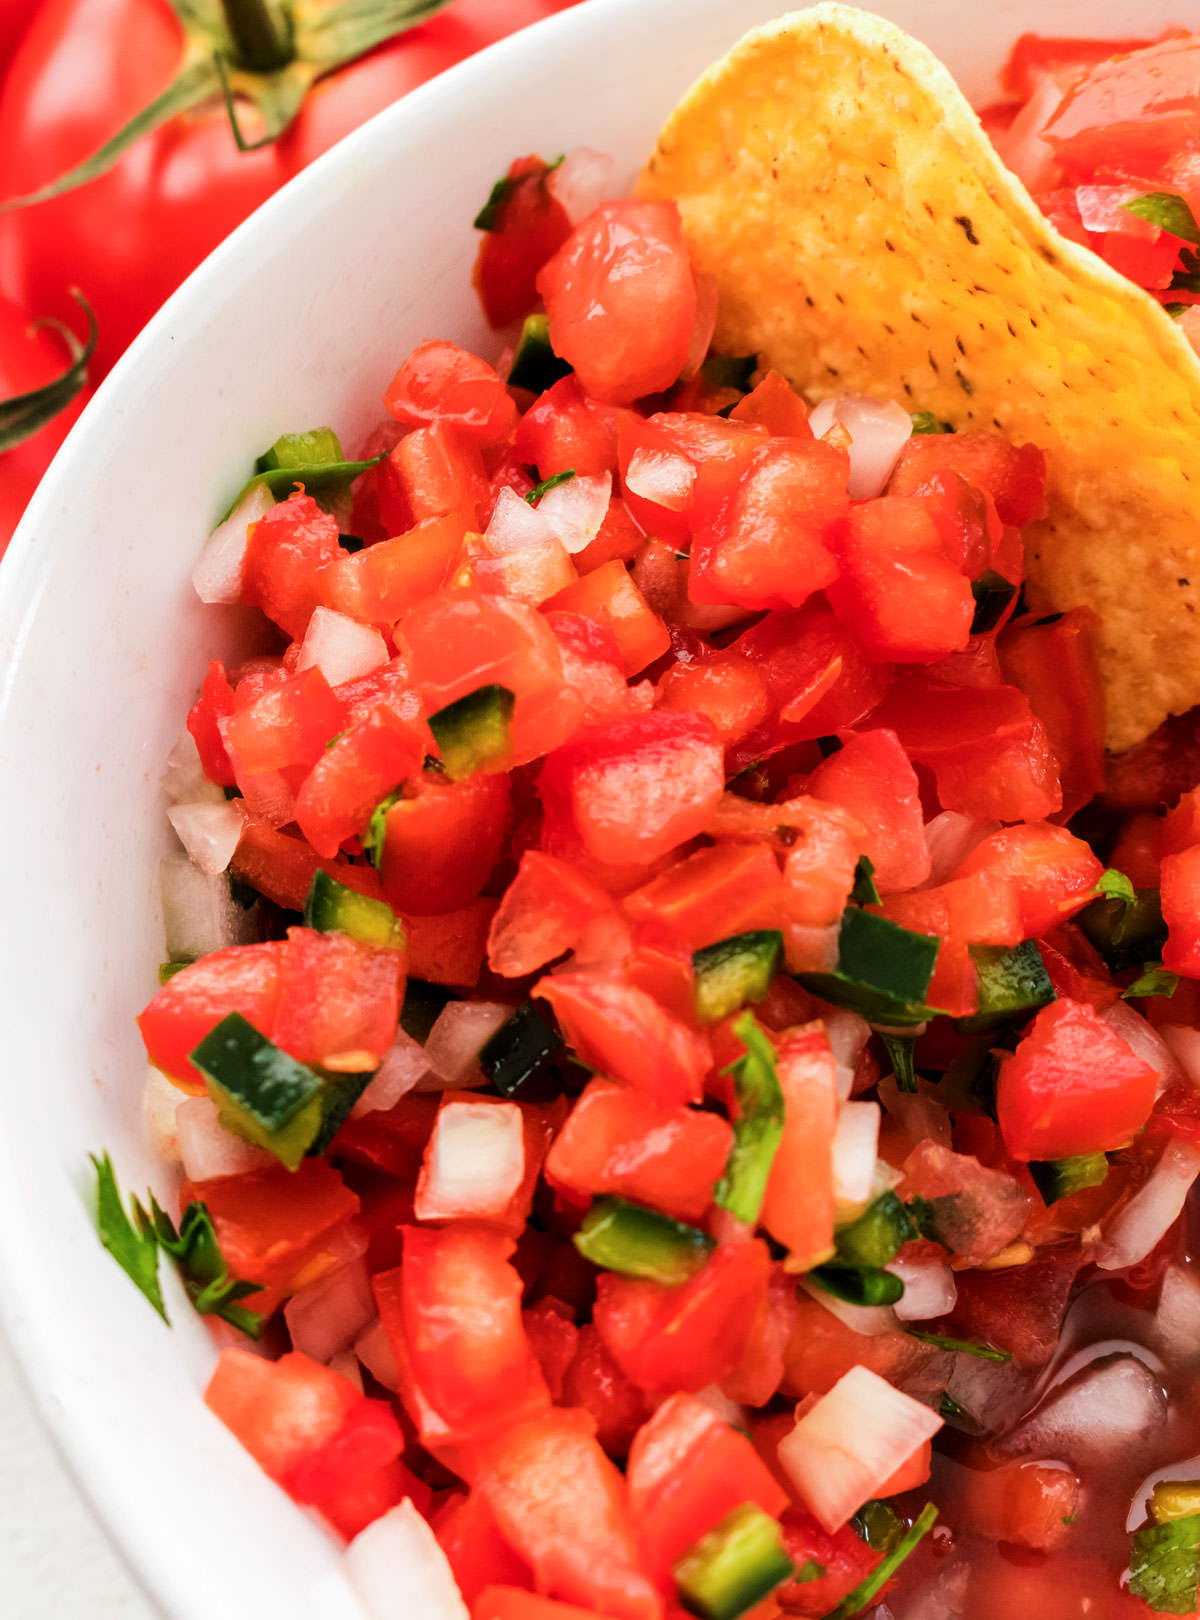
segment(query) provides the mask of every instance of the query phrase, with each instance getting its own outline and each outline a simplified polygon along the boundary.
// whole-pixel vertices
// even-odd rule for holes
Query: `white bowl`
[[[283,431],[331,421],[350,439],[378,416],[381,387],[414,342],[445,334],[494,354],[468,283],[476,239],[469,223],[493,179],[514,155],[589,145],[615,154],[620,181],[631,179],[678,94],[743,31],[781,10],[771,0],[593,0],[496,46],[401,101],[301,174],[201,266],[134,344],[83,415],[34,500],[0,572],[0,785],[6,865],[3,914],[9,937],[0,984],[4,1103],[0,1112],[0,1307],[37,1404],[88,1497],[148,1589],[171,1620],[249,1620],[286,1612],[291,1620],[358,1616],[332,1539],[288,1502],[200,1402],[214,1350],[170,1277],[171,1332],[99,1247],[87,1210],[88,1151],[111,1150],[125,1188],[166,1190],[140,1118],[144,1060],[133,1017],[153,989],[162,943],[155,870],[167,833],[156,780],[207,662],[230,638],[231,622],[193,600],[188,573],[205,537],[259,450]],[[1020,31],[1116,34],[1200,19],[1197,0],[1014,0],[985,8],[956,0],[896,0],[875,6],[941,53],[971,96],[987,95],[1007,47]]]

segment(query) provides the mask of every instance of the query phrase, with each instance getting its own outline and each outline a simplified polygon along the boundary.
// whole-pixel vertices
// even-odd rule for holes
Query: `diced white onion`
[[[485,532],[485,537],[493,552],[499,555],[514,553],[554,537],[553,532],[540,504],[536,507],[532,505],[510,487],[504,485],[498,493],[492,515]]]
[[[405,1500],[372,1523],[351,1542],[344,1555],[347,1577],[369,1620],[409,1620],[418,1611],[422,1620],[469,1620],[469,1612],[456,1583],[450,1565],[433,1532],[410,1499]]]
[[[474,1068],[480,1052],[490,1038],[512,1015],[512,1005],[485,1001],[452,1001],[447,1004],[434,1022],[424,1048],[426,1063],[440,1084],[451,1087],[461,1085]],[[482,1084],[482,1078],[473,1077],[474,1083]]]
[[[335,1354],[352,1346],[376,1316],[376,1306],[365,1261],[360,1257],[347,1265],[337,1268],[295,1293],[284,1307],[285,1321],[294,1349],[322,1363],[328,1363]]]
[[[982,820],[954,811],[943,811],[925,825],[925,837],[931,860],[931,872],[925,887],[933,887],[945,882],[969,855],[988,837],[1001,828],[998,821]]]
[[[352,1107],[350,1117],[356,1119],[371,1113],[389,1109],[431,1073],[424,1047],[401,1028],[392,1046],[384,1055],[379,1068]]]
[[[870,1196],[874,1177],[881,1117],[880,1104],[872,1101],[843,1101],[839,1109],[832,1148],[834,1193],[836,1203],[847,1210],[865,1204]]]
[[[682,512],[690,500],[696,476],[696,466],[680,450],[651,443],[637,449],[631,457],[623,479],[625,490],[670,511]]]
[[[1118,227],[1122,221],[1128,222],[1128,214],[1124,212],[1123,205],[1139,194],[1140,187],[1133,184],[1107,185],[1080,186],[1075,188],[1075,198],[1083,227],[1090,232],[1105,233]]]
[[[229,945],[252,942],[258,936],[258,920],[254,910],[242,909],[232,898],[226,874],[205,874],[196,867],[184,852],[165,855],[160,865],[160,884],[166,952],[170,960],[192,960]]]
[[[221,787],[206,777],[193,736],[185,726],[167,758],[166,769],[160,783],[164,794],[172,804],[210,802],[225,803],[225,796]]]
[[[193,863],[206,875],[216,875],[226,871],[240,841],[245,823],[236,804],[222,800],[217,802],[182,803],[169,806],[166,815]]]
[[[552,170],[547,181],[547,188],[564,209],[572,226],[577,225],[607,198],[613,194],[613,160],[611,156],[586,147],[577,147],[567,153],[560,164]]]
[[[885,1268],[900,1278],[904,1285],[905,1293],[894,1307],[896,1315],[901,1321],[928,1321],[949,1314],[956,1304],[957,1290],[954,1275],[949,1266],[939,1261],[911,1261],[897,1258]]]
[[[548,525],[551,532],[572,555],[582,552],[595,538],[606,517],[611,500],[612,480],[610,472],[591,475],[578,475],[548,491],[539,503],[538,512]]]
[[[319,669],[331,686],[363,677],[388,662],[389,654],[384,638],[378,631],[325,606],[317,606],[311,614],[296,664],[297,673],[313,666]]]
[[[1181,1069],[1183,1074],[1193,1087],[1200,1087],[1200,1031],[1190,1026],[1168,1024],[1161,1027],[1159,1032]]]
[[[824,400],[814,407],[810,417],[810,426],[815,437],[821,438],[837,423],[850,435],[848,492],[852,500],[864,500],[881,494],[912,431],[912,417],[895,401],[865,395],[847,394]]]
[[[870,1026],[858,1013],[842,1009],[831,1009],[822,1015],[826,1033],[836,1061],[836,1087],[838,1096],[843,1102],[850,1097],[856,1068],[871,1034]]]
[[[870,1337],[898,1331],[899,1321],[894,1309],[889,1306],[859,1306],[840,1299],[835,1295],[800,1277],[799,1285],[812,1299],[854,1332]]]
[[[513,1102],[445,1101],[440,1108],[426,1150],[413,1208],[419,1221],[501,1216],[520,1187],[525,1173],[524,1128],[521,1106]]]
[[[1200,1149],[1189,1142],[1177,1139],[1170,1142],[1146,1182],[1120,1210],[1105,1230],[1096,1255],[1097,1263],[1103,1270],[1118,1270],[1134,1265],[1146,1257],[1180,1215],[1188,1193],[1200,1170]]]
[[[180,1159],[185,1174],[190,1181],[204,1181],[273,1167],[278,1161],[269,1152],[244,1140],[220,1124],[216,1104],[207,1097],[190,1097],[181,1102],[176,1117]]]
[[[264,484],[254,484],[230,515],[209,537],[193,569],[192,581],[198,597],[206,603],[232,604],[240,599],[244,561],[249,527],[263,517],[275,504],[274,497]]]
[[[285,826],[294,819],[296,804],[295,794],[282,771],[268,770],[242,776],[238,782],[243,794],[242,805],[248,813],[276,829]]]
[[[1171,1080],[1184,1078],[1183,1071],[1172,1049],[1154,1027],[1125,1000],[1117,1000],[1100,1015],[1128,1045],[1138,1058],[1153,1068],[1159,1076],[1159,1091]]]
[[[376,1321],[354,1344],[354,1354],[375,1380],[393,1392],[399,1388],[400,1378],[399,1368],[385,1329],[381,1321]]]
[[[927,1139],[948,1150],[952,1147],[951,1117],[944,1105],[939,1101],[933,1088],[919,1079],[916,1093],[900,1092],[894,1076],[885,1076],[879,1083],[879,1095],[888,1115],[897,1119],[912,1142],[917,1143]]]
[[[810,1512],[830,1535],[837,1531],[942,1426],[942,1419],[929,1407],[913,1399],[864,1366],[855,1366],[806,1412],[778,1445],[778,1460]]]
[[[155,1067],[149,1065],[143,1096],[143,1114],[153,1147],[158,1156],[169,1163],[179,1164],[180,1156],[177,1122],[177,1113],[186,1095]]]

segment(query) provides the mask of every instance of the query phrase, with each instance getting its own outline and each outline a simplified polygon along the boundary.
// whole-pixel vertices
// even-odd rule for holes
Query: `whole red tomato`
[[[15,50],[18,40],[29,25],[38,0],[0,0],[0,74]]]
[[[71,364],[71,356],[61,335],[49,328],[36,328],[27,311],[0,295],[0,401],[40,389],[61,376]],[[12,449],[0,450],[0,554],[4,550],[34,489],[83,407],[87,394],[79,394],[47,425]],[[75,325],[79,324],[79,310],[74,308]]]
[[[290,129],[270,147],[239,153],[220,100],[181,116],[136,143],[110,172],[76,190],[0,217],[0,289],[27,307],[71,319],[68,285],[79,285],[97,312],[101,334],[94,375],[101,376],[170,292],[258,204],[339,138],[410,89],[498,38],[571,4],[575,0],[457,0],[444,12],[318,82]],[[183,33],[167,0],[44,0],[16,53],[0,94],[0,143],[5,197],[24,195],[57,178],[92,154],[165,87],[179,68]]]

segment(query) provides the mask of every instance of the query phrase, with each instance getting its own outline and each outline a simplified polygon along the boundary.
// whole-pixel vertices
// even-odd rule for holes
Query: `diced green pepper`
[[[839,933],[839,955],[835,971],[800,974],[801,983],[822,999],[857,1012],[875,1022],[899,1026],[921,1022],[935,1014],[924,1000],[931,980],[940,943],[937,937],[913,932],[876,913],[848,905],[843,915]]]
[[[255,485],[264,485],[276,496],[286,496],[296,482],[302,483],[309,494],[338,492],[344,489],[359,475],[382,459],[382,455],[364,461],[346,461],[338,437],[331,428],[323,427],[304,432],[281,435],[269,449],[256,459],[255,474],[240,490],[222,519],[227,518]]]
[[[402,921],[385,901],[368,897],[344,885],[319,868],[314,875],[305,900],[303,913],[305,926],[321,931],[339,931],[367,945],[403,949],[407,943]]]
[[[510,1018],[490,1037],[479,1054],[479,1063],[491,1082],[502,1095],[512,1097],[537,1076],[564,1048],[563,1038],[528,999],[517,1007]]]
[[[429,725],[437,742],[442,766],[451,780],[461,780],[486,765],[493,763],[507,755],[511,746],[511,723],[515,702],[513,691],[498,684],[490,684],[479,688],[441,709],[429,717]]]
[[[1011,1018],[1027,1014],[1055,999],[1055,992],[1037,945],[1031,940],[1012,947],[969,946],[978,973],[978,1002],[976,1014],[955,1021],[961,1033],[973,1034],[984,1033],[999,1026]]]
[[[702,948],[693,955],[697,1015],[702,1023],[713,1023],[732,1014],[747,1003],[762,1001],[777,970],[782,950],[782,933],[776,930],[757,930],[736,935]]]
[[[540,311],[525,318],[508,378],[509,385],[521,387],[540,394],[572,371],[571,366],[554,352],[550,341],[548,316]]]
[[[880,904],[881,896],[874,878],[874,863],[864,854],[857,861],[850,898],[856,905]]]
[[[893,1259],[904,1244],[920,1234],[904,1205],[894,1191],[889,1190],[881,1194],[855,1222],[837,1231],[835,1238],[839,1259],[849,1264],[862,1267],[884,1267]]]
[[[344,461],[344,454],[340,441],[334,430],[328,427],[320,427],[311,430],[281,435],[267,451],[257,458],[254,471],[262,473],[278,470],[294,470]]]
[[[794,1563],[784,1550],[779,1523],[755,1503],[743,1503],[704,1536],[672,1566],[683,1605],[704,1620],[736,1620],[794,1573]]]
[[[847,1303],[863,1306],[892,1305],[903,1297],[904,1285],[900,1277],[879,1267],[831,1261],[810,1270],[807,1275],[812,1282],[837,1298]]]
[[[1102,1184],[1107,1177],[1109,1164],[1103,1152],[1052,1161],[1031,1162],[1029,1170],[1043,1198],[1048,1205],[1081,1190]]]
[[[287,1168],[294,1171],[322,1132],[325,1086],[320,1074],[291,1058],[236,1011],[221,1020],[190,1054],[191,1060],[206,1077],[208,1091],[218,1107],[221,1123],[244,1139],[273,1153]]]
[[[668,1286],[681,1285],[703,1267],[716,1242],[703,1231],[640,1205],[613,1196],[594,1199],[574,1238],[575,1246],[584,1257],[604,1269],[630,1276],[648,1278]]]

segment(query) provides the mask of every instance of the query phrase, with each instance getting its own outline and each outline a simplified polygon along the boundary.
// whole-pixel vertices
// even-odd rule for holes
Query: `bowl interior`
[[[171,1333],[100,1249],[88,1218],[89,1151],[111,1150],[124,1188],[169,1191],[140,1119],[144,1058],[133,1018],[152,990],[163,947],[155,868],[168,839],[157,779],[206,666],[237,634],[236,616],[198,606],[189,587],[193,559],[256,454],[281,432],[331,421],[350,443],[380,415],[380,391],[409,347],[426,337],[448,335],[493,357],[500,345],[484,327],[469,284],[475,209],[511,156],[587,145],[615,154],[621,184],[633,177],[667,111],[690,82],[744,31],[783,9],[766,0],[589,0],[417,90],[300,176],[213,255],[159,314],[98,393],[37,494],[0,573],[0,752],[8,865],[4,905],[10,933],[0,997],[6,1048],[0,1128],[0,1305],[36,1401],[87,1494],[149,1590],[172,1620],[250,1620],[285,1603],[294,1620],[357,1616],[332,1539],[292,1507],[198,1400],[215,1352],[206,1331],[167,1276]],[[1200,19],[1197,0],[1020,0],[982,9],[946,0],[897,0],[876,6],[941,53],[970,95],[987,95],[1008,44],[1021,31],[1111,35]]]

